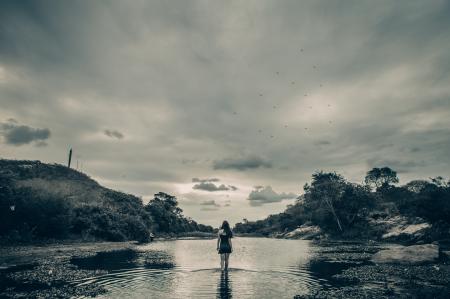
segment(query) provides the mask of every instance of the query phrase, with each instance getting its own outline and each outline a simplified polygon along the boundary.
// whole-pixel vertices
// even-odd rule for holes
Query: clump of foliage
[[[315,172],[312,176],[312,180],[311,185],[306,184],[304,188],[305,193],[304,200],[305,211],[309,216],[311,222],[318,225],[327,232],[343,234],[358,224],[365,221],[367,214],[374,205],[374,198],[367,186],[363,186],[347,182],[341,175],[334,173]]]
[[[149,202],[145,207],[145,211],[147,211],[152,218],[154,223],[153,227],[156,232],[167,233],[180,233],[197,231],[208,232],[213,232],[213,227],[198,224],[192,219],[184,217],[182,213],[182,209],[178,207],[178,203],[176,197],[162,192],[160,192],[154,195],[154,199]]]
[[[376,189],[376,190],[380,190],[382,188],[386,188],[393,184],[400,182],[395,171],[388,167],[384,167],[380,168],[373,168],[372,170],[368,171],[365,178],[365,182],[368,186],[377,188]]]

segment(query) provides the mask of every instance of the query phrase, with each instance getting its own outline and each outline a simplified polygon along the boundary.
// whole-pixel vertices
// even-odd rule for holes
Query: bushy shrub
[[[36,197],[31,188],[19,188],[11,191],[7,199],[3,197],[0,204],[2,207],[2,219],[1,234],[5,235],[14,230],[20,232],[25,236],[24,232],[28,231],[27,235],[32,235],[39,238],[66,238],[71,227],[66,223],[70,223],[71,215],[71,209],[70,204],[57,198],[51,197]]]

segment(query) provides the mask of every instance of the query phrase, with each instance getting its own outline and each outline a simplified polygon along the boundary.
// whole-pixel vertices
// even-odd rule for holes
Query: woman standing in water
[[[222,272],[223,270],[227,271],[228,267],[229,256],[232,251],[232,244],[231,239],[233,236],[233,234],[227,221],[223,221],[222,225],[219,230],[217,244],[217,250],[221,257],[221,268]]]

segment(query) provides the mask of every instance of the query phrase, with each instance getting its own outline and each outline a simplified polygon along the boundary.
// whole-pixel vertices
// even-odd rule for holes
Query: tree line
[[[306,183],[303,188],[304,193],[293,205],[289,205],[285,211],[279,214],[271,215],[264,220],[254,221],[245,220],[236,224],[234,230],[239,233],[258,233],[264,235],[270,235],[277,232],[287,232],[305,224],[318,225],[325,233],[335,236],[352,238],[357,237],[378,238],[383,232],[372,224],[378,219],[388,218],[396,215],[400,215],[410,218],[418,217],[430,223],[434,230],[432,238],[439,238],[448,237],[450,225],[450,182],[441,177],[432,178],[428,180],[415,180],[401,186],[396,186],[399,180],[396,172],[387,166],[368,171],[362,184],[349,182],[341,175],[335,172],[327,172],[319,171],[314,173],[310,183]]]

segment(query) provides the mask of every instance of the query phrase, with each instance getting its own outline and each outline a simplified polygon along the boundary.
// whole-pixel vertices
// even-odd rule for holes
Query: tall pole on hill
[[[70,168],[72,156],[72,148],[70,148],[69,152],[68,167]]]

